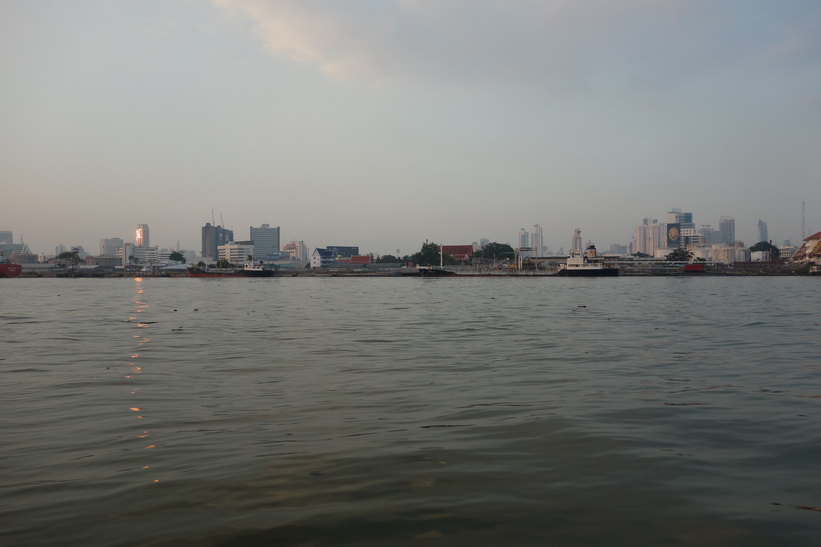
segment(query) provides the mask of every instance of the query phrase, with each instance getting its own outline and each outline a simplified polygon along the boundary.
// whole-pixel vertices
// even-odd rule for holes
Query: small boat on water
[[[273,277],[275,273],[274,269],[266,267],[262,261],[256,262],[250,261],[246,261],[241,274],[245,277]]]
[[[267,268],[262,262],[246,261],[243,268],[199,268],[195,266],[188,267],[188,277],[226,278],[229,277],[273,277],[275,274],[275,269]]]
[[[597,255],[596,247],[592,244],[589,244],[584,254],[572,251],[565,264],[559,264],[558,275],[572,277],[613,277],[618,276],[619,272],[618,268],[613,264],[606,263],[603,258]]]
[[[458,275],[454,272],[441,267],[429,266],[417,266],[416,268],[420,276],[431,277],[451,276]]]
[[[816,265],[811,267],[808,273],[808,275],[813,276],[821,276],[821,266]]]

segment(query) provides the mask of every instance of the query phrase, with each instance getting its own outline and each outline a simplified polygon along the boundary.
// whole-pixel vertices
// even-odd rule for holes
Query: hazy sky
[[[364,253],[414,253],[425,239],[448,244],[470,243],[483,238],[513,244],[519,229],[541,223],[550,248],[569,247],[574,227],[600,247],[629,242],[634,226],[647,216],[663,219],[671,207],[693,212],[695,223],[717,226],[719,215],[735,216],[737,237],[754,244],[758,218],[768,222],[772,240],[801,239],[801,203],[805,200],[807,233],[821,230],[821,2],[814,0],[89,0],[0,0],[0,229],[22,236],[35,253],[52,252],[56,244],[79,245],[96,254],[100,237],[119,237],[131,242],[137,223],[149,224],[152,244],[200,251],[200,228],[214,213],[243,240],[250,225],[279,224],[283,241],[302,239],[310,246],[359,245]]]

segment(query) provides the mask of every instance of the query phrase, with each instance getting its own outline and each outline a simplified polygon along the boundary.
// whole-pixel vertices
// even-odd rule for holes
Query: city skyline
[[[282,226],[281,241],[302,240],[313,246],[352,244],[379,254],[415,252],[424,240],[460,245],[484,238],[514,244],[518,230],[540,224],[547,248],[568,248],[575,227],[601,248],[628,243],[642,218],[662,218],[673,206],[695,213],[695,223],[717,227],[721,216],[733,216],[737,238],[751,244],[763,219],[772,242],[797,241],[821,227],[821,154],[821,3],[798,0],[785,4],[757,0],[645,2],[520,2],[404,0],[352,4],[321,1],[212,0],[41,2],[10,0],[0,4],[0,66],[5,78],[0,93],[0,175],[3,203],[0,230],[11,230],[37,253],[49,253],[60,243],[94,250],[103,237],[131,240],[136,223],[151,225],[153,245],[200,250],[200,227],[221,211],[225,226],[245,238],[246,226]]]
[[[435,242],[447,245],[471,244],[483,241],[505,243],[515,248],[521,246],[532,247],[537,237],[551,253],[572,247],[575,229],[581,229],[583,244],[591,241],[601,249],[607,249],[614,245],[630,246],[633,241],[639,245],[633,252],[647,252],[646,245],[639,242],[648,238],[647,223],[652,221],[656,227],[661,228],[676,219],[670,219],[670,215],[681,213],[681,208],[672,208],[659,219],[648,217],[633,223],[631,233],[622,241],[598,241],[586,236],[584,227],[577,226],[566,234],[550,234],[550,238],[545,237],[540,224],[533,224],[531,231],[521,227],[510,239],[487,237],[475,237],[467,241],[453,241],[443,240]],[[216,246],[223,243],[253,240],[255,234],[276,233],[273,237],[274,245],[283,250],[285,244],[294,240],[305,241],[297,236],[281,237],[281,226],[270,227],[271,222],[263,223],[258,227],[250,226],[244,231],[236,231],[218,224],[207,223],[197,228],[200,233],[200,243],[187,246],[179,243],[185,239],[171,236],[171,242],[155,244],[157,248],[192,251],[202,256],[209,255],[203,251],[207,245],[216,255]],[[87,253],[95,254],[94,249],[101,248],[104,240],[119,239],[132,246],[139,246],[140,237],[145,238],[145,247],[151,243],[148,237],[150,226],[145,222],[130,230],[132,235],[123,237],[111,235],[101,236],[95,240],[99,243],[89,245],[73,242],[59,241],[50,249],[35,249],[25,240],[33,254],[49,256],[60,253],[56,250],[60,248],[82,247]],[[696,233],[703,233],[705,228],[715,233],[715,242],[704,238],[703,243],[729,243],[729,239],[743,242],[748,246],[761,241],[755,237],[746,238],[736,236],[736,222],[734,216],[724,215],[712,223],[701,222],[698,216],[688,211],[688,218],[696,221]],[[310,244],[311,249],[339,243],[337,236],[328,235],[319,242]],[[665,234],[651,234],[650,247],[665,248]],[[768,239],[778,247],[787,241],[794,245],[800,244],[803,238],[799,233],[799,238]],[[745,231],[752,235],[761,235],[762,222],[765,228],[768,224],[759,218],[753,227]],[[401,255],[415,253],[426,239],[421,239],[416,248],[399,249]],[[397,253],[396,247],[384,251],[366,250],[376,255]],[[16,234],[13,229],[1,233]],[[731,226],[724,229],[726,233],[722,234],[722,225]],[[21,242],[18,234],[14,243]],[[817,231],[809,227],[809,234]],[[367,246],[353,244],[363,248],[363,253]],[[219,233],[215,236],[211,233],[215,230]]]

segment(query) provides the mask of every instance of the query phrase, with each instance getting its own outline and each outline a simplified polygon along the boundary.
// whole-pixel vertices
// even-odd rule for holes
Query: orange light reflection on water
[[[144,300],[145,289],[143,277],[135,277],[135,292],[133,300],[134,308],[128,322],[138,329],[146,329],[152,326],[155,322],[145,319],[141,319],[142,315],[148,311],[150,307],[149,303]],[[128,373],[124,378],[129,381],[135,381],[141,375],[145,373],[144,368],[136,362],[142,358],[140,349],[150,342],[151,338],[138,333],[143,331],[132,331],[131,337],[135,340],[136,348],[129,354]],[[151,434],[150,429],[141,428],[133,437],[144,442]],[[138,403],[128,409],[137,414],[136,419],[141,420],[145,417],[141,414],[143,408]],[[129,391],[130,396],[136,396],[140,394],[141,389],[132,385]],[[142,446],[143,450],[157,448],[156,444],[152,443]],[[152,483],[158,483],[161,479],[152,477]],[[143,465],[141,469],[151,469],[151,465]]]

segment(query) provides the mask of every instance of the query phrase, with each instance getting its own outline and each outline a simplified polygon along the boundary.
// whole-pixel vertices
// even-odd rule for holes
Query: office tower
[[[233,231],[226,229],[221,226],[214,226],[209,223],[202,227],[202,241],[201,254],[204,259],[217,260],[219,256],[218,251],[218,246],[234,241]]]
[[[280,227],[271,228],[269,224],[263,224],[259,227],[250,226],[250,238],[253,242],[254,248],[254,256],[256,260],[271,259],[275,259],[280,251]]]
[[[528,248],[530,247],[530,240],[529,233],[523,228],[521,228],[518,235],[517,241],[519,249]],[[521,251],[519,256],[530,256],[530,251]]]
[[[659,242],[667,240],[662,238],[662,230],[665,224],[659,224],[657,219],[649,218],[644,218],[641,224],[636,226],[633,237],[632,253],[641,253],[654,256],[655,252],[659,247]]]
[[[138,224],[135,234],[135,247],[149,247],[150,245],[149,228],[147,224]]]
[[[575,228],[571,243],[571,253],[582,253],[582,246],[581,231],[579,228]]]
[[[636,225],[633,240],[632,253],[634,254],[638,253],[647,254],[647,228],[646,224]]]
[[[709,246],[715,243],[718,243],[718,239],[717,232],[709,225],[701,225],[699,232],[701,236],[702,241],[703,245]]]
[[[283,250],[289,253],[292,260],[301,261],[310,260],[307,247],[304,242],[305,241],[292,241],[284,245]]]
[[[759,220],[757,224],[758,228],[758,241],[769,242],[768,236],[768,232],[767,223],[761,220]]]
[[[531,234],[531,238],[532,256],[539,257],[543,255],[544,249],[543,232],[541,227],[538,223],[533,226],[533,230]]]
[[[719,221],[719,243],[730,245],[733,245],[735,241],[735,222],[733,217],[727,216],[722,216]]]
[[[683,232],[690,229],[692,234],[696,234],[696,227],[693,221],[693,214],[690,212],[680,212],[678,217],[680,228]]]
[[[100,256],[114,257],[117,253],[117,249],[124,247],[124,241],[119,238],[108,238],[100,240]]]

